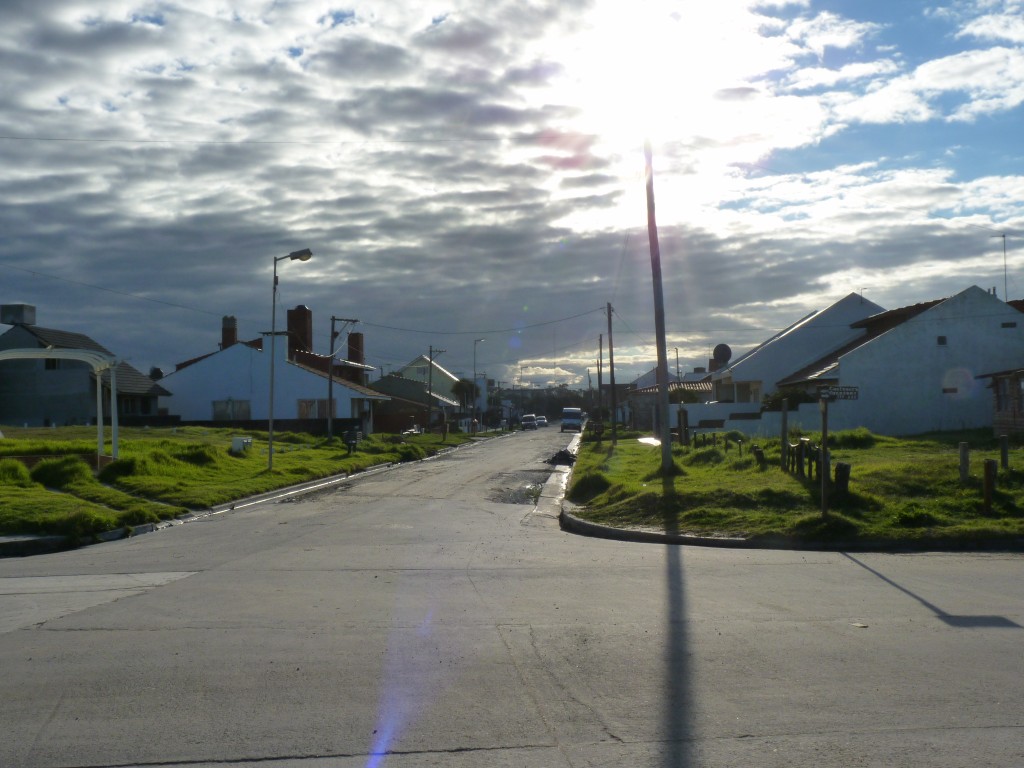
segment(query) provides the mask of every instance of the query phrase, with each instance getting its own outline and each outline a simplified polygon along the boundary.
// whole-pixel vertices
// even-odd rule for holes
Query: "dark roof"
[[[333,386],[349,389],[357,394],[361,398],[367,399],[386,400],[390,399],[388,395],[374,390],[354,382],[339,378],[336,375],[333,380]],[[326,381],[329,378],[327,372],[314,367],[293,361],[288,362],[303,370],[321,377]]]
[[[83,350],[98,352],[114,357],[113,353],[91,338],[84,334],[21,324],[21,328],[35,337],[42,347]],[[124,361],[119,361],[116,367],[117,390],[119,394],[159,396],[170,396],[171,393]],[[109,386],[110,382],[110,373],[108,369],[101,374],[103,382]]]

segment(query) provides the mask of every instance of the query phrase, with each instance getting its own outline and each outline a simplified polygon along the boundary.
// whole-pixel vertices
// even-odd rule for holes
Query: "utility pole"
[[[1003,234],[991,236],[994,237],[998,237],[1002,239],[1003,251],[1004,273],[1004,293],[1003,302],[1009,302],[1008,292],[1007,269],[1006,244],[1006,235],[1004,232]]]
[[[644,146],[648,226],[651,262],[657,351],[658,419],[659,423],[657,427],[660,434],[662,459],[662,470],[666,477],[673,466],[669,415],[668,378],[665,319],[660,252],[655,212],[651,142],[647,141]]]
[[[599,346],[598,371],[598,386],[597,409],[598,420],[603,419],[602,415],[603,401],[602,385],[603,353],[603,335],[599,333]]]
[[[431,346],[429,347],[428,368],[428,415],[426,429],[429,434],[432,424],[433,399],[432,388],[432,383],[433,361],[436,354],[441,354],[447,350],[436,350]]]
[[[679,360],[679,348],[675,347],[676,360],[677,376],[677,381],[681,381],[680,365]]]
[[[327,411],[327,435],[328,439],[333,438],[333,415],[334,411],[333,394],[333,375],[334,361],[337,350],[334,346],[334,342],[337,334],[335,332],[335,322],[340,321],[354,324],[359,321],[356,319],[338,318],[332,315],[331,320],[331,329],[329,341],[328,382]]]
[[[607,304],[607,317],[609,341],[609,369],[611,414],[612,436],[612,442],[613,448],[617,443],[617,425],[616,427],[617,398],[615,382],[612,324],[612,306],[609,301]]]

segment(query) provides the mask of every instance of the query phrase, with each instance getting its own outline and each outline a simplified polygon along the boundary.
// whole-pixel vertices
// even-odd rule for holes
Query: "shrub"
[[[601,472],[590,472],[582,475],[574,482],[567,495],[570,501],[577,503],[584,503],[606,491],[611,487],[610,480]]]
[[[28,469],[22,462],[14,459],[0,459],[0,485],[9,485],[23,487],[30,487],[33,483],[32,478]]]
[[[51,488],[64,488],[77,482],[90,482],[93,478],[92,471],[88,464],[79,457],[71,456],[63,458],[44,460],[35,466],[31,472],[31,478],[36,482]]]
[[[828,439],[830,448],[869,448],[874,447],[877,442],[877,437],[866,428],[861,427],[856,429],[841,431],[831,434]]]
[[[197,466],[208,466],[217,464],[221,458],[222,451],[216,447],[211,445],[188,445],[183,447],[177,454],[177,458],[182,461]]]

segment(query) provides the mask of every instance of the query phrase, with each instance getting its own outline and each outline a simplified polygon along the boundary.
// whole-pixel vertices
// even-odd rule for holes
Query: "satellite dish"
[[[721,343],[716,346],[713,351],[713,358],[718,365],[723,367],[730,361],[732,352],[731,349],[727,344]]]

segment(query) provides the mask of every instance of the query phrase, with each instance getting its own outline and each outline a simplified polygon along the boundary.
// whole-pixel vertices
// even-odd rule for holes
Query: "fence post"
[[[788,431],[788,398],[783,398],[782,403],[780,444],[781,446],[781,466],[784,472],[788,466],[788,452],[789,448]]]
[[[997,462],[993,459],[986,459],[984,462],[984,487],[983,491],[984,503],[984,510],[986,513],[991,512],[993,496],[997,472]]]
[[[959,442],[959,466],[960,480],[961,484],[966,484],[969,478],[969,447],[967,442]]]

